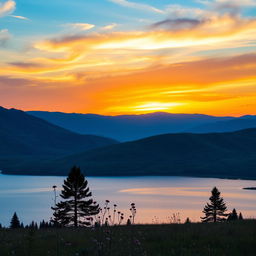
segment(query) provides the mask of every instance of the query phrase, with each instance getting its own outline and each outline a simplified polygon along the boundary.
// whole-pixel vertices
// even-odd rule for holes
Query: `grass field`
[[[169,256],[173,255],[186,256],[236,256],[256,255],[256,220],[247,220],[245,221],[237,221],[230,223],[203,224],[199,223],[189,224],[147,225],[122,226],[98,228],[94,229],[83,228],[77,229],[45,229],[37,230],[19,229],[15,230],[5,229],[0,229],[0,256],[12,255],[21,256],[124,256]]]

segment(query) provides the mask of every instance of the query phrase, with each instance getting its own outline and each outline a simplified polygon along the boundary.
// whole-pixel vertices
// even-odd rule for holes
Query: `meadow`
[[[231,256],[247,256],[251,256],[255,255],[256,234],[256,220],[245,220],[241,221],[218,223],[197,223],[177,224],[120,226],[89,228],[53,228],[34,230],[36,229],[0,229],[0,256],[6,256],[12,255],[21,256],[136,256],[169,256],[173,255],[178,256]]]

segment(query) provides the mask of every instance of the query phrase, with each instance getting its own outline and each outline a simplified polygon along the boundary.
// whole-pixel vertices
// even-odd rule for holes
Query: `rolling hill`
[[[76,153],[116,143],[114,140],[97,136],[77,134],[49,123],[41,119],[29,115],[22,111],[14,109],[7,109],[0,107],[0,169],[3,169],[7,165],[17,165],[21,162],[25,162],[45,158],[62,156]]]
[[[57,159],[53,161],[44,161],[38,162],[36,166],[22,166],[18,169],[6,169],[6,173],[38,174],[65,175],[72,165],[76,165],[80,166],[86,175],[101,176],[126,176],[149,175],[169,175],[190,176],[213,177],[246,178],[256,178],[256,129],[247,129],[242,131],[227,133],[195,134],[186,133],[176,134],[168,134],[150,137],[145,139],[113,145],[62,158]]]

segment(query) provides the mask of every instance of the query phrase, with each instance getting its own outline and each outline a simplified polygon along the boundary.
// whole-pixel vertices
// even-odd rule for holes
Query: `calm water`
[[[242,180],[231,180],[208,178],[168,177],[118,177],[114,178],[102,177],[89,177],[88,181],[93,194],[94,199],[103,205],[106,199],[110,200],[111,204],[118,204],[118,209],[124,212],[126,218],[129,214],[130,203],[134,202],[137,207],[137,214],[136,219],[137,223],[168,222],[171,215],[179,212],[182,220],[189,216],[192,221],[199,221],[202,214],[202,210],[210,195],[210,192],[213,186],[217,186],[221,192],[227,204],[229,210],[235,208],[243,213],[244,217],[256,217],[256,191],[246,190],[241,189],[244,187],[256,186],[256,181]],[[21,220],[26,224],[32,220],[39,221],[43,219],[49,220],[52,212],[50,208],[53,204],[53,195],[52,186],[57,185],[60,190],[65,177],[31,176],[18,176],[0,175],[0,223],[8,226],[12,215],[16,210]]]

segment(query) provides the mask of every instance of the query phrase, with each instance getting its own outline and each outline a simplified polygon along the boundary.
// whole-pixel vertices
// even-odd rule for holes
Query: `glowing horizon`
[[[129,0],[96,0],[92,2],[77,0],[72,2],[64,0],[37,2],[25,0],[20,3],[13,0],[0,0],[0,102],[3,107],[31,110],[90,113],[110,115],[129,114],[140,114],[156,112],[183,113],[196,113],[220,116],[239,116],[256,113],[256,0],[234,1],[222,0],[200,1],[177,1]]]

